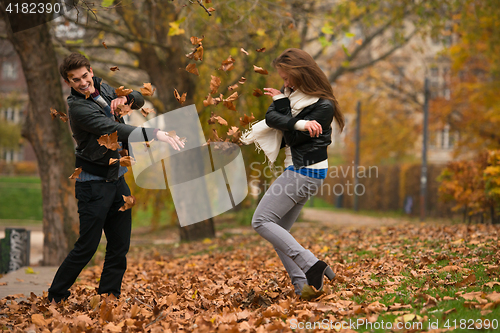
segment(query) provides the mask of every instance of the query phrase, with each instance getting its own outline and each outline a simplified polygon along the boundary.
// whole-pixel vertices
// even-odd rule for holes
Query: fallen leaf
[[[143,87],[141,88],[140,89],[142,95],[145,96],[152,96],[156,90],[156,88],[152,88],[152,87],[151,83],[143,83]]]
[[[44,319],[43,315],[39,314],[34,314],[32,315],[31,316],[31,320],[34,325],[39,326],[46,326],[47,324],[46,320]]]
[[[195,75],[199,76],[199,73],[197,67],[196,69],[196,64],[192,63],[193,64],[188,64],[186,67],[186,71]]]
[[[455,284],[456,287],[459,288],[469,285],[475,282],[476,282],[476,278],[475,274],[472,274],[468,276],[468,277],[461,281],[456,283]]]
[[[124,86],[120,86],[119,88],[115,89],[115,92],[118,97],[125,96],[126,96],[133,92],[133,90],[131,89],[125,89]]]
[[[254,65],[254,71],[260,74],[267,75],[268,75],[268,71],[260,67]]]
[[[177,90],[178,89],[174,89],[174,96],[178,102],[182,105],[186,100],[187,94],[187,92],[184,92],[181,97],[180,95]]]
[[[110,134],[103,135],[97,140],[100,145],[104,146],[108,149],[112,150],[116,150],[120,147],[118,141],[118,132],[116,131]]]
[[[108,48],[105,42],[103,40],[102,44],[105,48],[106,50]]]
[[[119,70],[119,67],[117,66],[112,66],[114,67],[110,67],[111,72],[112,71],[116,71]]]
[[[80,167],[78,168],[76,168],[72,175],[68,178],[70,179],[74,179],[78,178],[81,172],[82,172],[82,168]]]
[[[124,201],[124,205],[118,210],[121,211],[125,211],[131,208],[135,205],[136,201],[136,199],[133,195],[129,196],[122,195]]]

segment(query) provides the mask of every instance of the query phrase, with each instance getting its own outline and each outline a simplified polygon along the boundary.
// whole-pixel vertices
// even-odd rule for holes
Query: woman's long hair
[[[333,92],[332,86],[324,73],[319,67],[312,57],[306,52],[302,50],[294,48],[289,48],[274,60],[272,64],[274,68],[281,69],[288,74],[290,82],[294,84],[296,88],[301,90],[303,93],[323,99],[330,99],[334,105],[334,116],[342,132],[345,124],[344,118]]]

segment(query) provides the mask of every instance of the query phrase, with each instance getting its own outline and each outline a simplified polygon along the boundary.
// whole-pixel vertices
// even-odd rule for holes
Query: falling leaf
[[[177,135],[175,130],[170,131],[166,132],[165,131],[165,135],[169,136],[173,138],[175,138]]]
[[[182,17],[182,18],[173,22],[169,22],[169,26],[170,26],[168,34],[168,36],[173,36],[180,35],[185,33],[185,30],[181,28],[180,29],[180,24],[183,23],[186,19],[186,17]]]
[[[212,113],[210,119],[208,120],[208,124],[215,124],[217,121],[220,125],[224,125],[226,126],[228,125],[227,121],[223,118],[219,116]]]
[[[240,47],[240,51],[245,54],[248,55],[250,54],[245,50],[246,49],[241,48]]]
[[[237,84],[235,84],[230,86],[226,89],[231,90],[233,90],[237,88],[238,88],[239,85]]]
[[[125,96],[126,96],[133,92],[133,90],[131,89],[124,89],[124,86],[120,86],[119,88],[115,89],[115,92],[118,97]]]
[[[105,42],[103,40],[102,44],[105,48],[106,50],[108,48]]]
[[[356,43],[357,44],[361,46],[362,44],[362,39],[359,39],[355,41]]]
[[[60,118],[63,122],[67,122],[68,120],[68,118],[66,114],[62,112],[60,112],[53,108],[50,108],[50,110],[51,116],[53,120],[58,116],[60,117]]]
[[[100,145],[104,146],[108,149],[112,150],[116,150],[120,147],[118,141],[118,132],[116,131],[110,134],[103,135],[97,140]]]
[[[250,117],[245,114],[244,117],[240,117],[240,122],[241,126],[245,126],[251,123],[255,120],[255,118],[252,113]]]
[[[216,10],[214,9],[216,8],[211,7],[207,8],[207,10],[208,12],[212,12]]]
[[[235,61],[233,57],[230,55],[227,59],[222,62],[222,66],[219,69],[219,70],[230,71],[234,69],[234,65]]]
[[[186,67],[186,71],[188,72],[196,75],[199,76],[199,73],[197,67],[196,69],[196,64],[192,63],[194,64],[188,64]]]
[[[230,101],[224,101],[223,104],[224,106],[233,111],[236,111],[236,108],[234,104]]]
[[[115,71],[119,70],[119,67],[117,66],[112,66],[114,67],[110,67],[110,70],[114,72]]]
[[[255,50],[258,52],[265,52],[266,50],[266,49],[264,46],[263,48],[257,49]]]
[[[193,51],[185,56],[189,59],[190,59],[202,61],[203,59],[203,55],[204,49],[203,51],[203,46],[200,44],[199,46],[192,50]]]
[[[136,162],[136,161],[133,157],[129,156],[125,156],[119,159],[120,166],[129,167],[135,164]]]
[[[206,107],[210,105],[214,105],[215,103],[211,95],[209,94],[206,99],[206,100],[203,101],[204,106]]]
[[[241,77],[241,79],[237,82],[240,84],[244,84],[245,83],[247,79],[245,77]]]
[[[80,167],[78,168],[76,168],[72,175],[68,178],[70,179],[74,179],[78,178],[81,172],[82,172],[82,168]]]
[[[140,89],[142,95],[145,96],[152,96],[156,90],[156,88],[152,88],[152,87],[151,83],[143,83],[143,87],[141,88]]]
[[[130,115],[133,111],[130,104],[120,104],[116,107],[115,112],[115,114],[121,117],[125,115]]]
[[[180,95],[177,90],[178,89],[174,89],[174,96],[178,102],[182,105],[186,100],[187,92],[184,92],[181,97]]]
[[[124,204],[119,210],[120,211],[125,211],[131,208],[135,205],[136,201],[136,199],[133,195],[129,196],[122,195],[123,199],[125,203]]]
[[[190,40],[192,44],[192,45],[196,45],[201,44],[202,40],[203,42],[204,36],[201,37],[201,38],[193,36],[190,39]]]
[[[238,97],[238,92],[234,92],[234,93],[230,95],[227,99],[223,100],[226,102],[230,102],[235,101]]]
[[[264,95],[262,91],[262,89],[261,91],[258,87],[257,89],[254,89],[253,96],[260,97]]]
[[[231,126],[231,127],[228,132],[227,135],[232,136],[239,133],[239,128],[235,126]]]
[[[128,151],[127,149],[123,149],[119,151],[120,156],[125,157],[123,156],[128,156]]]
[[[213,142],[218,142],[223,141],[218,135],[217,131],[214,127],[213,130],[214,139]]]
[[[151,113],[156,113],[154,109],[152,108],[146,108],[142,107],[140,111],[143,116],[146,117]]]
[[[219,77],[211,75],[211,80],[210,84],[211,94],[213,94],[217,93],[217,91],[221,83],[221,79]]]
[[[87,99],[91,96],[91,92],[88,90],[86,91],[85,92],[85,98]]]
[[[254,65],[254,71],[260,74],[267,75],[268,75],[268,71],[260,67]]]

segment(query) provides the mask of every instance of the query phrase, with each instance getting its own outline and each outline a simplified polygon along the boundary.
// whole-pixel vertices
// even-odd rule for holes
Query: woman
[[[325,275],[331,280],[336,276],[329,266],[300,245],[289,232],[306,201],[319,190],[327,174],[328,164],[327,148],[331,141],[332,129],[331,125],[334,118],[342,130],[344,126],[344,118],[340,111],[331,86],[326,76],[308,53],[299,49],[288,49],[272,62],[284,82],[282,91],[272,88],[264,88],[266,95],[272,96],[273,102],[266,113],[265,122],[256,123],[243,138],[244,143],[254,142],[258,148],[262,149],[273,164],[280,148],[286,145],[285,171],[274,181],[261,200],[252,218],[252,226],[260,235],[273,244],[290,277],[296,293],[300,295],[305,284],[315,287],[319,292],[323,287],[323,279]]]

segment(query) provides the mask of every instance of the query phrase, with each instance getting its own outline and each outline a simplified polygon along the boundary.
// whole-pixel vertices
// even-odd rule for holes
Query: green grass
[[[21,176],[17,177],[0,177],[0,220],[4,220],[2,224],[30,224],[42,221],[42,197],[39,177],[32,177]]]

